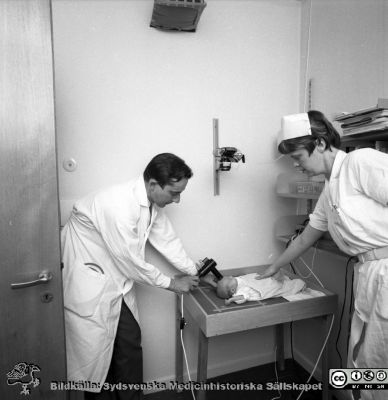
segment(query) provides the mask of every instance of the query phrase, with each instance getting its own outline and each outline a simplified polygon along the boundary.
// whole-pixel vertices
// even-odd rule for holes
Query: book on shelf
[[[341,124],[342,129],[343,128],[347,128],[354,127],[371,123],[382,118],[387,118],[388,116],[388,109],[383,109],[376,111],[363,115],[361,115],[347,119]]]
[[[351,113],[343,113],[334,118],[334,120],[340,123],[344,136],[365,133],[370,133],[383,130],[388,129],[388,99],[379,98],[376,106],[371,108],[359,110]]]
[[[369,132],[373,132],[386,129],[388,128],[388,117],[383,117],[385,118],[378,119],[369,123],[357,126],[342,128],[344,136],[349,135],[362,133]]]

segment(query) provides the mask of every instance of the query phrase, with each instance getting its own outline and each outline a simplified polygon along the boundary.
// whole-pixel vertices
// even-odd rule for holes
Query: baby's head
[[[217,291],[217,296],[223,299],[229,299],[230,297],[234,296],[235,292],[236,292],[238,283],[236,278],[231,276],[226,276],[217,282],[217,286],[216,293]]]

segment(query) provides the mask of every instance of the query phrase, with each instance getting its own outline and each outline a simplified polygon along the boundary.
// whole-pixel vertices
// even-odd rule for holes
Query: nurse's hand
[[[263,273],[257,274],[258,275],[254,278],[257,280],[261,280],[267,278],[272,277],[275,279],[279,279],[281,278],[280,269],[282,267],[276,267],[272,265],[270,267],[266,269]]]
[[[171,281],[170,285],[168,289],[175,292],[179,294],[183,293],[187,293],[197,287],[199,283],[199,278],[200,277],[196,276],[184,275],[186,276],[175,276]]]

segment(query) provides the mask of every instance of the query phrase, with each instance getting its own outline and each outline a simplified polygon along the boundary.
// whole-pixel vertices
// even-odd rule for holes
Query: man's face
[[[181,180],[176,182],[172,182],[166,185],[162,188],[156,181],[150,182],[150,201],[158,206],[162,208],[169,204],[173,203],[179,203],[181,194],[185,189],[188,182],[188,178],[182,178]]]

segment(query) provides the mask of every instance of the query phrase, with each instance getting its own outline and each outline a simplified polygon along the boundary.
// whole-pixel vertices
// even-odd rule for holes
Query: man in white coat
[[[340,149],[340,136],[333,126],[321,112],[312,110],[305,113],[283,116],[281,130],[278,137],[278,148],[281,153],[290,155],[297,170],[304,172],[309,176],[324,174],[326,179],[324,188],[313,212],[309,218],[309,223],[303,231],[258,279],[262,279],[274,275],[283,266],[296,259],[318,240],[328,230],[336,244],[344,253],[358,258],[359,262],[355,265],[354,286],[354,308],[348,354],[348,368],[386,368],[388,364],[388,155],[370,148],[358,149],[347,154]],[[382,390],[363,390],[355,397],[363,400],[386,400],[387,394]],[[354,397],[349,391],[350,398]]]
[[[184,294],[198,285],[197,269],[195,264],[187,255],[162,209],[172,202],[178,203],[193,172],[181,158],[169,153],[163,153],[154,157],[147,166],[142,176],[135,180],[114,186],[90,195],[76,202],[69,219],[62,232],[62,246],[64,295],[68,381],[87,382],[85,389],[85,399],[142,399],[142,391],[118,390],[114,392],[104,390],[104,383],[139,383],[143,382],[141,336],[134,283],[138,282]],[[145,245],[147,240],[176,268],[183,272],[183,276],[171,278],[162,273],[157,267],[145,261]]]

